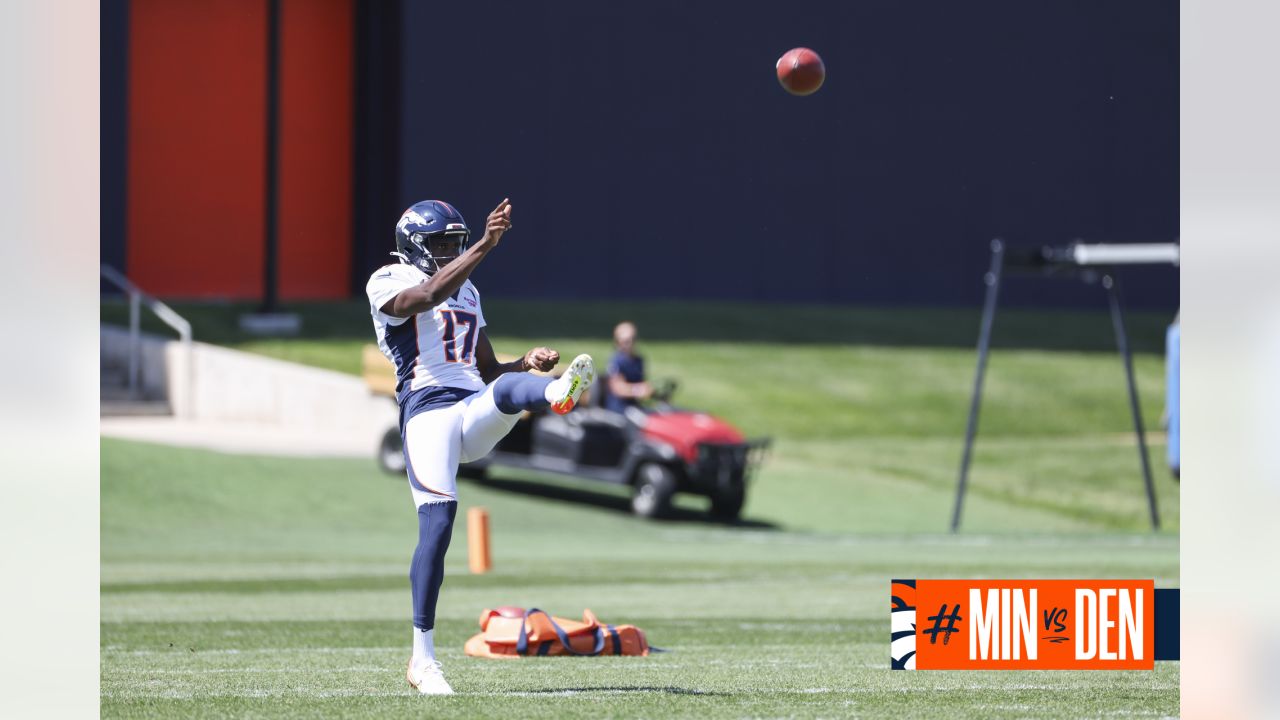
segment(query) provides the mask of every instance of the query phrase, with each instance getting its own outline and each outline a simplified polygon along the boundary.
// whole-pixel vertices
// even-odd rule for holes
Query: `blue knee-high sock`
[[[545,398],[545,389],[553,380],[552,378],[533,375],[526,373],[507,373],[496,379],[493,384],[493,395],[496,406],[503,414],[513,414],[528,410],[546,409],[550,404]]]
[[[444,574],[444,560],[450,541],[452,528],[458,505],[456,501],[429,503],[418,506],[419,540],[413,556],[410,572],[414,618],[413,625],[421,630],[433,630],[437,603]]]

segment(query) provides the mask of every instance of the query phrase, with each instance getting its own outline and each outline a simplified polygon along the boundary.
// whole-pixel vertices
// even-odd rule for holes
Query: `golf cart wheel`
[[[633,513],[639,517],[652,518],[663,517],[669,513],[677,485],[675,476],[671,469],[666,466],[655,463],[645,463],[637,469],[631,505]]]
[[[732,487],[716,493],[711,496],[710,514],[716,518],[724,520],[736,520],[740,517],[742,509],[745,503],[745,485],[738,484]]]
[[[403,452],[403,444],[398,428],[391,428],[384,435],[380,443],[377,454],[378,463],[382,470],[392,475],[403,475],[406,470],[406,464]]]

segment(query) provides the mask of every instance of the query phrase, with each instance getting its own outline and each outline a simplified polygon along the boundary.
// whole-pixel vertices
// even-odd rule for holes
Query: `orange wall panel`
[[[128,128],[127,273],[145,290],[168,297],[259,299],[263,290],[266,146],[267,0],[132,0],[130,14],[129,124]],[[278,292],[281,300],[347,298],[351,252],[352,192],[353,5],[350,0],[282,0],[279,117]]]
[[[265,163],[266,3],[241,0],[131,0],[127,195],[127,272],[144,290],[171,297],[258,298],[261,290]]]
[[[287,299],[332,299],[349,297],[352,227],[353,49],[353,8],[351,0],[283,0],[281,10],[281,107],[280,111],[279,280],[280,297]]]

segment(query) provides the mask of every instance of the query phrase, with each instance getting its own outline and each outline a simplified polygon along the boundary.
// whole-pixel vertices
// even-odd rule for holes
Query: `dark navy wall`
[[[353,164],[353,242],[351,290],[354,296],[361,297],[372,270],[392,260],[387,256],[393,242],[393,227],[404,207],[399,198],[400,73],[401,59],[399,48],[401,12],[399,0],[380,0],[376,2],[356,2],[354,6],[355,62]]]
[[[1166,0],[875,1],[816,0],[789,8],[776,2],[583,1],[402,4],[398,205],[440,196],[462,209],[474,229],[505,194],[514,199],[515,229],[477,274],[477,284],[488,295],[559,297],[672,297],[872,303],[973,303],[979,301],[988,240],[1000,235],[1015,245],[1069,241],[1172,241],[1178,236],[1178,6]],[[819,94],[805,98],[787,96],[774,79],[774,60],[791,46],[811,46],[827,61],[828,81]],[[1175,307],[1179,290],[1173,268],[1127,273],[1127,294],[1135,305]],[[1010,301],[1046,305],[1093,303],[1100,290],[1025,281],[1008,287]],[[395,217],[387,217],[384,232],[360,237],[357,245],[389,246]]]
[[[125,100],[127,96],[129,8],[129,0],[103,0],[100,4],[100,148],[100,256],[101,262],[121,271],[125,269],[126,248],[125,244],[126,204],[127,113]],[[118,289],[104,282],[102,286],[104,292],[117,293]]]

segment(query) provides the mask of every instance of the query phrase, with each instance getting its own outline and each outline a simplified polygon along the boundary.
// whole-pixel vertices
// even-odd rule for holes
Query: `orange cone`
[[[473,507],[468,510],[467,523],[469,567],[472,574],[482,574],[488,572],[492,567],[490,548],[489,517],[487,510],[482,507]]]

